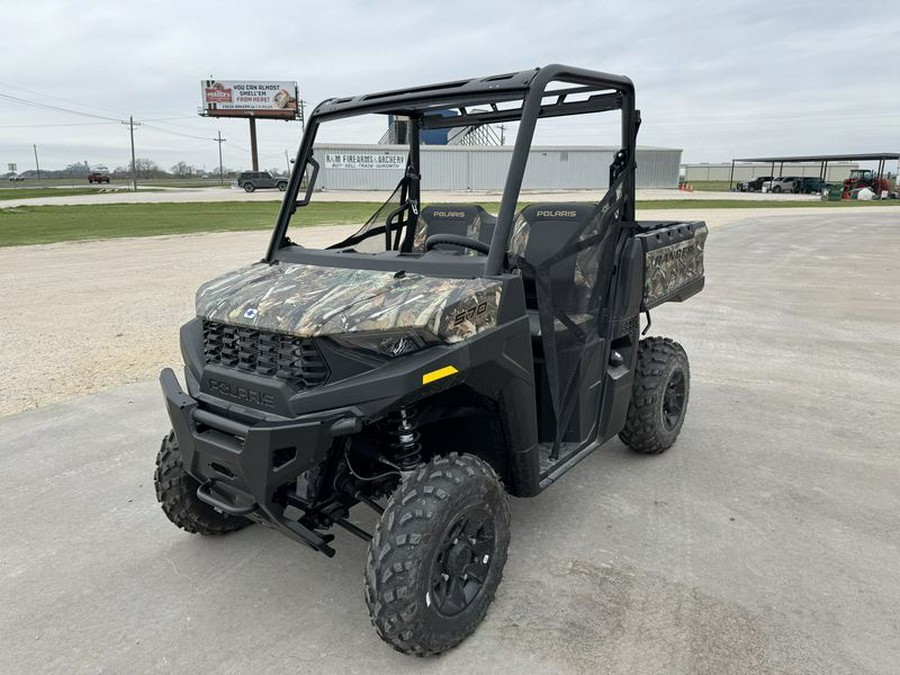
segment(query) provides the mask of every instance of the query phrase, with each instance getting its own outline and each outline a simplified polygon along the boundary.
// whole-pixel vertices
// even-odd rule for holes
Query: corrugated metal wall
[[[442,146],[421,146],[422,190],[503,190],[513,147]],[[617,148],[607,147],[554,147],[532,147],[523,183],[523,190],[557,190],[602,188],[608,185],[609,168]],[[372,162],[353,162],[353,156],[381,157],[407,154],[404,146],[316,144],[315,155],[322,165],[317,186],[332,190],[392,190],[402,175],[402,168],[371,168]],[[637,188],[676,188],[678,183],[681,150],[675,149],[639,147],[637,153]],[[326,156],[348,158],[352,161],[326,161]]]

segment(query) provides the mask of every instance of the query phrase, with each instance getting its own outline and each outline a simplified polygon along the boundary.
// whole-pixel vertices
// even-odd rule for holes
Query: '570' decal
[[[453,319],[452,324],[454,326],[458,326],[465,321],[470,321],[484,314],[487,310],[488,303],[486,301],[457,313]]]

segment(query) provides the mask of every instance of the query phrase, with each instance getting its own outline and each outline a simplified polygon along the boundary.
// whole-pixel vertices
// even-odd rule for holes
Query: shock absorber
[[[417,430],[416,421],[417,412],[415,408],[411,407],[401,407],[398,412],[392,419],[395,424],[396,440],[392,445],[394,459],[401,470],[408,471],[414,470],[421,460],[421,445],[419,441],[420,435]]]

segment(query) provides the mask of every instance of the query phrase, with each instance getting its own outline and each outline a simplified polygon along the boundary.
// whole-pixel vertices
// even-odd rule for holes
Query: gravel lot
[[[194,538],[169,525],[155,503],[151,480],[153,457],[167,423],[154,374],[159,365],[176,362],[176,325],[190,315],[192,290],[201,279],[260,255],[266,235],[251,233],[44,246],[0,251],[4,301],[2,368],[19,382],[4,381],[4,399],[30,391],[6,412],[111,385],[107,391],[0,418],[0,491],[5,509],[0,525],[0,672],[247,672],[492,673],[894,673],[900,660],[898,559],[900,346],[900,265],[900,215],[896,209],[804,214],[794,211],[727,224],[715,215],[707,252],[708,289],[687,303],[656,309],[652,333],[671,335],[686,345],[693,375],[689,415],[677,446],[660,457],[637,456],[613,440],[538,498],[512,501],[513,539],[503,583],[485,622],[471,639],[441,658],[422,660],[400,656],[381,643],[368,624],[362,592],[365,544],[339,531],[331,561],[259,526],[219,539]]]

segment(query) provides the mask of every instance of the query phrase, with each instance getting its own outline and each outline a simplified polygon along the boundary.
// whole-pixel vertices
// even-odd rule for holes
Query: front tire
[[[277,183],[277,189],[282,192],[286,190],[287,186],[287,182],[281,181]]]
[[[688,357],[680,344],[668,338],[650,337],[640,341],[640,343],[631,399],[625,425],[618,437],[627,445],[636,451],[651,454],[659,454],[671,447],[677,439],[684,421],[689,398],[690,372]]]
[[[436,457],[420,467],[400,485],[391,497],[369,545],[365,581],[366,601],[372,622],[380,637],[400,652],[422,656],[438,654],[454,647],[474,631],[482,620],[501,580],[510,536],[510,516],[506,494],[498,477],[486,462],[472,455],[452,453],[446,457]]]
[[[157,457],[154,478],[157,498],[164,513],[173,524],[190,533],[204,535],[222,535],[241,529],[252,523],[247,519],[220,513],[207,504],[199,500],[196,493],[200,483],[185,471],[174,432],[170,432],[163,440]]]

